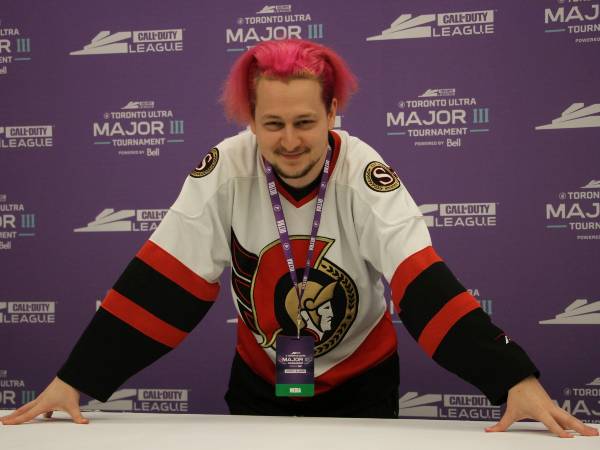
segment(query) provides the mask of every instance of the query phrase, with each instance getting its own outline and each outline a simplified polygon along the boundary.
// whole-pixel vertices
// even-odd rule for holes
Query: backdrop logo
[[[225,30],[226,52],[232,52],[245,51],[246,49],[263,41],[289,39],[302,39],[319,40],[324,38],[324,27],[322,23],[316,23],[310,12],[304,11],[297,12],[292,10],[292,5],[266,5],[258,11],[254,11],[254,15],[239,17],[235,20],[235,26]]]
[[[189,389],[174,389],[154,388],[140,389],[121,389],[116,392],[105,402],[94,400],[89,401],[87,405],[82,406],[81,410],[124,411],[145,412],[168,413],[181,413],[188,412],[189,406],[188,400],[189,396]]]
[[[125,31],[112,33],[109,31],[101,31],[86,45],[80,50],[70,52],[70,55],[89,55],[112,54],[147,53],[171,53],[183,51],[183,29],[163,29],[161,30]]]
[[[591,423],[600,423],[600,376],[583,385],[572,387],[565,387],[562,392],[563,394],[562,405],[559,401],[555,401],[559,407],[576,416],[584,422]]]
[[[430,38],[486,35],[494,33],[494,24],[495,10],[482,10],[480,11],[454,12],[425,14],[414,17],[410,14],[401,14],[388,28],[383,30],[381,34],[367,37],[366,41],[383,40],[390,40],[420,38]]]
[[[501,417],[501,410],[500,406],[493,406],[484,395],[456,394],[427,394],[419,396],[417,392],[408,392],[399,399],[399,417],[425,417],[442,419],[461,420],[499,420]]]
[[[0,251],[5,250],[11,250],[13,242],[17,239],[31,237],[35,236],[36,220],[36,215],[27,210],[24,204],[20,203],[9,202],[7,194],[0,193]]]
[[[565,308],[564,312],[557,314],[554,318],[547,320],[543,320],[538,323],[542,324],[556,324],[579,325],[600,325],[600,301],[596,301],[589,304],[587,299],[577,299]]]
[[[31,39],[23,35],[20,29],[16,27],[9,27],[4,25],[0,19],[0,75],[7,75],[9,66],[21,63],[31,61]]]
[[[74,229],[74,232],[142,232],[155,230],[168,211],[167,209],[140,209],[136,210],[132,209],[116,211],[111,208],[106,208],[96,216],[95,220],[91,221],[84,227]]]
[[[400,100],[397,105],[399,111],[386,111],[386,135],[391,136],[403,136],[412,141],[415,147],[433,147],[437,146],[451,148],[461,147],[466,136],[475,133],[486,133],[490,131],[490,109],[474,96],[457,97],[455,88],[430,88],[417,97]]]
[[[544,32],[559,35],[568,35],[573,38],[576,43],[582,44],[596,42],[600,42],[600,3],[589,1],[581,1],[569,0],[567,3],[559,6],[553,5],[544,10]],[[558,3],[565,3],[564,0]]]
[[[491,316],[492,314],[492,306],[493,302],[491,299],[487,298],[481,298],[480,292],[479,289],[475,288],[473,289],[467,289],[468,292],[476,298],[484,312]]]
[[[103,114],[102,120],[92,124],[94,145],[106,145],[117,149],[117,154],[122,156],[129,155],[143,155],[153,157],[160,156],[161,150],[168,144],[184,143],[184,120],[176,119],[173,110],[155,108],[155,101],[130,101],[118,111],[110,111]]]
[[[580,190],[562,192],[558,194],[559,203],[546,203],[546,228],[553,230],[566,231],[576,235],[578,240],[585,240],[600,239],[600,180],[591,180],[586,184],[581,186]]]
[[[8,377],[8,369],[0,369],[0,409],[15,409],[35,399],[36,395],[35,391],[26,389],[26,382],[22,379]]]
[[[447,204],[428,204],[420,205],[419,208],[424,217],[427,226],[433,228],[464,227],[491,227],[496,226],[496,215],[497,203],[451,203]]]
[[[552,122],[548,124],[535,127],[536,130],[556,129],[575,128],[600,127],[600,104],[595,104],[585,107],[584,108],[584,103],[574,103],[563,111],[559,117],[552,120]]]
[[[28,125],[26,126],[0,126],[0,149],[35,149],[48,148],[53,146],[53,125]]]
[[[0,300],[0,324],[13,324],[26,323],[31,324],[35,323],[54,324],[55,320],[56,302],[52,301],[38,302],[10,301]]]

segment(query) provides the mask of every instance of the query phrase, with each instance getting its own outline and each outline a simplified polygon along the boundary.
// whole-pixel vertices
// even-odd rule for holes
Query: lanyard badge
[[[276,396],[283,396],[302,397],[314,395],[314,339],[310,336],[300,336],[302,298],[308,281],[312,257],[318,232],[329,175],[332,150],[328,145],[326,157],[314,214],[305,268],[301,284],[298,282],[292,250],[280,198],[277,190],[272,166],[264,159],[265,173],[277,229],[292,282],[298,298],[296,322],[297,328],[297,336],[278,336],[276,342]]]

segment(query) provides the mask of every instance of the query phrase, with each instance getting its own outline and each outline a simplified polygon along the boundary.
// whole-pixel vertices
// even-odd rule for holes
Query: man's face
[[[295,187],[303,187],[313,181],[321,171],[325,159],[328,142],[328,131],[334,125],[337,102],[335,98],[328,113],[321,96],[321,84],[313,79],[294,79],[286,81],[262,78],[257,82],[255,115],[250,125],[253,132],[257,136],[258,147],[262,155],[288,184]]]

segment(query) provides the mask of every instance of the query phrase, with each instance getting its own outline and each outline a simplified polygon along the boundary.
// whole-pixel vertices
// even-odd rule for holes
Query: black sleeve
[[[197,277],[149,240],[136,257],[132,260],[105,299],[57,375],[62,380],[85,394],[104,402],[129,378],[177,346],[206,314],[218,292],[218,284],[210,284]]]
[[[484,393],[493,405],[500,405],[506,401],[509,388],[531,375],[539,377],[539,371],[522,348],[491,321],[489,317],[480,307],[476,299],[469,294],[448,268],[444,262],[438,261],[423,270],[408,285],[400,302],[400,317],[409,332],[425,351],[439,364],[475,386]]]

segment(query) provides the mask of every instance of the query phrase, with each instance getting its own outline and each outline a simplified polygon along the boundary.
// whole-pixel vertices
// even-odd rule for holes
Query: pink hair
[[[339,109],[343,109],[352,93],[357,89],[356,79],[343,59],[331,49],[310,41],[295,39],[275,41],[266,41],[250,49],[235,62],[225,82],[221,100],[228,117],[241,124],[247,124],[253,119],[255,102],[255,89],[256,83],[260,77],[288,80],[296,78],[313,78],[318,80],[322,87],[322,97],[328,111],[333,98],[337,99]]]

